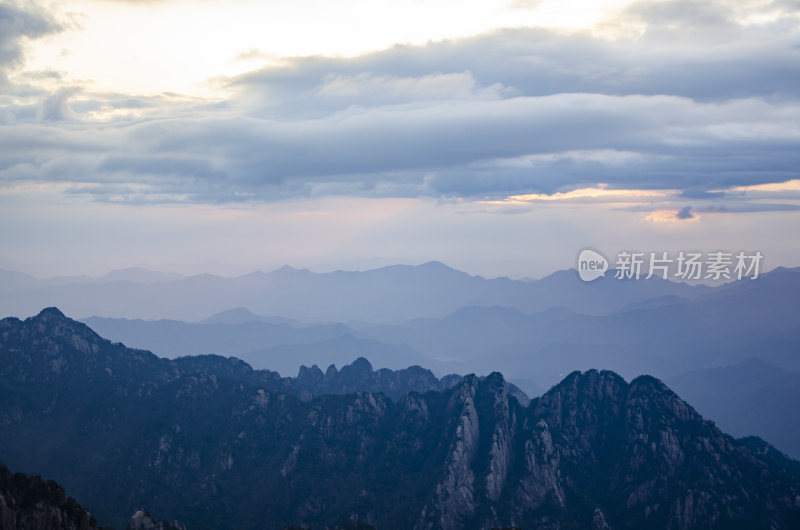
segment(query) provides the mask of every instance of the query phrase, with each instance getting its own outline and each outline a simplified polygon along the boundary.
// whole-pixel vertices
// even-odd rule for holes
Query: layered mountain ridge
[[[47,305],[56,305],[77,316],[104,315],[110,317],[173,319],[197,322],[215,313],[235,307],[245,307],[261,315],[274,315],[304,322],[329,321],[362,321],[376,323],[398,323],[421,317],[441,317],[468,305],[507,306],[533,313],[558,305],[581,312],[603,314],[658,296],[671,295],[692,298],[705,291],[706,287],[661,280],[580,282],[574,269],[559,271],[537,281],[520,281],[502,277],[489,279],[459,271],[439,262],[430,262],[416,266],[394,265],[363,271],[338,271],[318,273],[286,266],[271,272],[255,272],[235,277],[225,277],[206,274],[184,277],[145,271],[111,274],[93,280],[86,278],[58,278],[39,280],[20,273],[0,270],[0,315],[30,314]]]
[[[104,522],[121,525],[142,505],[160,518],[181,520],[190,528],[280,528],[286,525],[329,526],[353,520],[384,528],[452,529],[515,526],[526,528],[796,528],[800,522],[800,471],[797,464],[758,439],[735,440],[706,421],[657,379],[644,375],[629,382],[610,371],[575,372],[526,407],[500,373],[459,378],[452,386],[437,380],[442,387],[393,396],[365,391],[359,384],[375,384],[375,379],[350,378],[346,394],[330,395],[324,386],[306,396],[276,374],[253,370],[237,359],[202,357],[168,360],[104,340],[85,326],[50,308],[24,321],[12,318],[0,320],[0,457],[10,466],[55,478]],[[295,380],[319,381],[321,370],[311,368]],[[350,367],[359,373],[376,374],[359,361]],[[415,371],[403,383],[426,379]]]

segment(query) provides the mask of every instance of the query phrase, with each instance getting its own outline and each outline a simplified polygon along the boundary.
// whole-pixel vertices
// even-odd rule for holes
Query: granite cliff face
[[[153,521],[148,512],[144,510],[137,510],[131,518],[127,530],[187,530],[184,524],[177,521],[168,522],[164,521]]]
[[[46,481],[38,476],[30,476],[20,473],[11,473],[4,465],[0,464],[0,529],[5,530],[98,530],[95,520],[89,512],[83,508],[71,497],[67,497],[62,487],[53,481]]]
[[[453,386],[423,393],[413,392],[394,399],[355,384],[344,395],[306,395],[275,374],[255,372],[242,363],[217,357],[168,360],[106,341],[52,309],[30,320],[0,320],[0,456],[16,468],[37,470],[61,481],[102,520],[122,526],[140,505],[158,516],[178,519],[191,528],[280,528],[287,525],[332,526],[347,521],[384,528],[450,529],[513,526],[524,528],[797,528],[800,524],[800,466],[758,439],[736,440],[718,430],[655,378],[641,376],[629,383],[610,371],[574,372],[537,400],[521,404],[501,375],[459,377]],[[314,369],[298,378],[320,379]],[[357,373],[370,374],[365,366],[355,365]],[[364,385],[375,381],[371,376],[360,379]]]

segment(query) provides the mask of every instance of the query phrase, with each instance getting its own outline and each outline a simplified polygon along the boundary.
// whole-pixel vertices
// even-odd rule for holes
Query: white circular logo
[[[579,276],[583,281],[588,282],[592,281],[603,276],[608,269],[608,261],[602,254],[590,249],[585,249],[580,252],[578,259],[577,268]]]

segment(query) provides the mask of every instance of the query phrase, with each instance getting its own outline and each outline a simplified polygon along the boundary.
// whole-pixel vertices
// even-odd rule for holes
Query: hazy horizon
[[[0,14],[0,142],[0,267],[38,274],[97,274],[128,266],[185,273],[239,274],[288,264],[313,270],[362,269],[435,260],[482,277],[538,277],[571,266],[579,249],[662,251],[762,251],[765,268],[800,265],[800,138],[799,40],[800,12],[792,2],[705,2],[688,7],[677,1],[470,1],[453,8],[447,1],[417,2],[227,2],[66,0],[62,2],[6,2]]]
[[[307,266],[285,263],[275,266],[249,268],[245,266],[227,267],[218,264],[202,265],[198,264],[186,266],[167,266],[163,268],[135,266],[125,266],[92,273],[81,272],[69,273],[36,274],[17,268],[7,267],[0,265],[0,269],[9,272],[18,272],[29,275],[38,280],[79,278],[98,279],[109,276],[113,276],[117,273],[135,272],[154,273],[174,276],[174,279],[208,275],[230,278],[236,278],[256,273],[272,273],[288,267],[297,271],[307,271],[317,274],[327,274],[337,272],[367,272],[392,267],[418,267],[429,264],[441,264],[448,268],[473,276],[488,279],[508,278],[512,280],[537,281],[560,272],[577,270],[575,260],[561,268],[554,269],[539,276],[518,276],[511,274],[486,275],[457,267],[441,260],[431,259],[417,262],[400,261],[359,268],[331,267]],[[678,283],[712,285],[737,281],[736,278],[720,281],[701,279],[697,281],[689,281],[670,276],[665,279]],[[767,266],[761,266],[759,273],[764,274],[777,269],[792,269],[800,266],[769,263]],[[614,269],[613,255],[609,268]],[[647,273],[646,261],[643,276]]]

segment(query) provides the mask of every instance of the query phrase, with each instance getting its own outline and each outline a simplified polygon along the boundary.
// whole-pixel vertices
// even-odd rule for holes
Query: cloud
[[[57,125],[19,124],[0,128],[7,148],[0,154],[0,180],[31,177],[60,180],[83,174],[85,179],[147,181],[205,201],[213,194],[222,201],[248,197],[265,200],[333,193],[337,194],[484,198],[531,193],[552,193],[603,182],[614,188],[714,190],[784,180],[797,176],[794,123],[800,118],[800,107],[750,100],[711,105],[668,96],[608,96],[593,94],[562,94],[544,97],[472,98],[350,108],[322,115],[285,120],[246,116],[231,110],[198,110],[178,117],[104,124],[72,122],[68,133]],[[51,118],[63,117],[68,94],[58,93],[52,102]]]
[[[512,9],[535,9],[541,4],[542,0],[512,0],[508,7]]]
[[[100,0],[109,3],[127,4],[136,5],[140,5],[159,4],[167,2],[171,0]]]
[[[331,75],[355,76],[364,74],[410,78],[439,74],[470,72],[478,86],[501,85],[518,91],[521,96],[538,96],[565,93],[599,93],[609,95],[674,95],[700,101],[722,101],[734,98],[761,97],[797,97],[799,88],[794,81],[800,74],[800,63],[796,35],[798,20],[794,17],[784,17],[770,23],[743,25],[731,20],[725,4],[691,2],[691,10],[679,3],[658,3],[662,12],[653,13],[654,7],[632,7],[631,12],[613,22],[618,25],[641,24],[642,29],[631,36],[615,35],[611,38],[584,32],[565,33],[539,28],[509,28],[468,38],[430,43],[424,46],[397,45],[389,49],[353,58],[316,56],[291,58],[230,80],[231,86],[245,90],[267,102],[276,96],[306,95]],[[725,28],[724,35],[718,33],[719,28]]]
[[[690,199],[713,199],[725,197],[726,193],[719,191],[710,191],[703,189],[698,189],[688,188],[690,189],[685,189],[680,192],[680,197]]]
[[[61,30],[60,26],[52,17],[32,3],[20,5],[13,1],[0,4],[0,87],[7,85],[8,81],[7,77],[9,70],[22,64],[24,47],[23,39],[34,39]]]
[[[326,76],[320,85],[315,88],[316,95],[323,100],[337,100],[358,101],[360,106],[373,106],[377,104],[398,103],[414,101],[474,99],[499,99],[515,93],[499,84],[494,84],[488,87],[479,87],[470,72],[444,74],[438,73],[415,77],[377,76],[367,73],[352,75],[331,74]]]
[[[44,121],[50,121],[52,122],[66,120],[75,116],[69,105],[69,99],[79,91],[79,87],[68,87],[60,89],[45,99],[42,103],[40,114],[40,119]]]
[[[673,210],[657,209],[650,212],[645,218],[648,221],[655,223],[675,223],[680,222],[695,221],[699,220],[699,216],[691,212],[691,207],[684,207],[677,211]]]
[[[731,203],[719,205],[710,205],[698,210],[704,213],[743,213],[766,212],[793,212],[800,211],[800,204],[776,203]]]
[[[295,57],[222,82],[233,92],[226,101],[203,101],[169,95],[147,96],[102,93],[67,87],[42,94],[37,107],[29,102],[7,105],[0,117],[0,186],[26,181],[69,184],[70,193],[106,200],[137,202],[203,202],[269,201],[335,195],[503,201],[509,197],[561,194],[603,186],[608,194],[579,199],[615,202],[623,190],[666,190],[687,199],[710,201],[730,198],[730,190],[800,179],[800,85],[800,48],[797,44],[795,17],[782,15],[760,24],[742,24],[727,4],[664,3],[635,5],[615,22],[615,38],[584,32],[567,34],[538,29],[505,29],[473,37],[414,46],[401,45],[359,57]],[[690,209],[676,215],[672,205],[673,219],[695,219]],[[644,27],[632,37],[619,28]]]
[[[800,200],[790,197],[786,202],[761,202],[735,199],[731,200],[703,202],[697,206],[685,206],[675,210],[675,202],[679,201],[679,197],[666,195],[652,201],[648,204],[644,203],[626,207],[620,209],[624,211],[646,213],[645,220],[657,223],[675,223],[685,221],[696,221],[700,219],[700,214],[744,214],[759,213],[796,212],[800,211]]]

